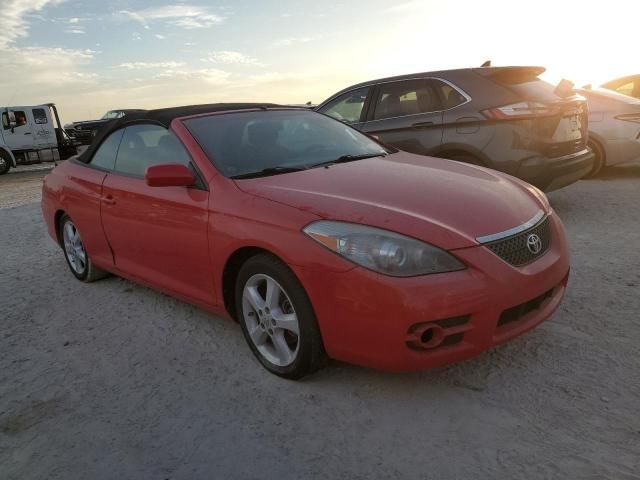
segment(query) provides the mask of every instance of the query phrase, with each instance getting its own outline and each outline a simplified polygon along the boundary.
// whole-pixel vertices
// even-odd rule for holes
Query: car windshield
[[[104,119],[115,119],[119,117],[119,112],[117,111],[109,111],[101,118]]]
[[[222,174],[228,177],[248,177],[254,174],[275,174],[309,168],[334,162],[355,160],[389,153],[379,144],[345,124],[315,112],[302,110],[261,110],[208,116],[190,119],[185,121],[186,126]]]

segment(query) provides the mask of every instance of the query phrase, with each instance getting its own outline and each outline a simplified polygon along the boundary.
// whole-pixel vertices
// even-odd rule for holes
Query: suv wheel
[[[593,140],[589,140],[588,147],[595,155],[594,160],[594,164],[592,169],[586,176],[586,178],[592,178],[598,175],[602,169],[605,165],[605,156],[603,148],[601,147],[599,143]]]

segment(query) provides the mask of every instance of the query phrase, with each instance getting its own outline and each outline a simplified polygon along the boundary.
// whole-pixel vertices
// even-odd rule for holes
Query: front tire
[[[247,260],[238,273],[235,290],[236,310],[239,322],[248,345],[261,364],[273,374],[290,379],[299,379],[314,372],[320,368],[326,358],[319,329],[311,303],[303,287],[293,272],[281,261],[269,254],[259,254]]]
[[[10,169],[12,165],[11,160],[11,159],[8,154],[2,151],[0,151],[0,175],[6,174]]]
[[[100,279],[106,277],[108,273],[96,267],[93,263],[83,244],[79,231],[69,216],[65,214],[61,218],[59,223],[61,244],[64,252],[67,263],[73,275],[79,280],[89,283]]]

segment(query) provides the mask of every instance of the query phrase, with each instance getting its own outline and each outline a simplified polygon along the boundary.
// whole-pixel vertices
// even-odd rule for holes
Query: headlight
[[[414,239],[389,231],[363,225],[332,221],[319,221],[311,224],[303,229],[304,233],[322,245],[351,261],[364,267],[383,274],[400,277],[406,277],[462,270],[467,267],[446,251]]]

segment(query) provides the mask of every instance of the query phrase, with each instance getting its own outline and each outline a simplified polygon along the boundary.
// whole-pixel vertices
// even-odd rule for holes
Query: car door
[[[63,190],[60,196],[63,200],[63,206],[65,211],[71,218],[81,233],[83,242],[88,253],[96,265],[110,269],[113,265],[113,258],[110,247],[105,236],[100,217],[103,182],[109,171],[114,167],[117,152],[124,130],[118,130],[103,140],[87,163],[76,160],[69,160],[62,169],[65,173],[65,178]]]
[[[41,107],[37,107],[35,108],[30,108],[29,112],[32,122],[32,131],[34,146],[39,149],[52,148],[57,146],[57,142],[53,125],[48,109]]]
[[[319,107],[317,111],[325,114],[350,125],[356,128],[360,129],[366,113],[365,108],[368,104],[367,102],[369,93],[372,89],[367,86],[358,88],[345,93],[327,102]]]
[[[103,181],[102,222],[105,233],[113,252],[116,268],[126,274],[163,290],[174,293],[196,302],[212,304],[214,297],[214,285],[209,263],[208,248],[208,201],[209,193],[204,186],[182,187],[149,187],[144,178],[146,167],[153,164],[180,163],[194,167],[186,149],[174,134],[161,126],[152,124],[137,124],[126,127],[118,151],[114,168]]]
[[[28,109],[24,107],[13,107],[2,113],[3,121],[4,138],[8,146],[13,150],[32,150],[34,145],[32,130],[32,126],[29,120]]]
[[[441,100],[430,79],[413,79],[389,82],[380,84],[373,95],[371,107],[367,114],[366,122],[361,126],[361,130],[380,139],[384,142],[411,153],[427,155],[438,149],[442,140],[442,121],[443,117]]]

